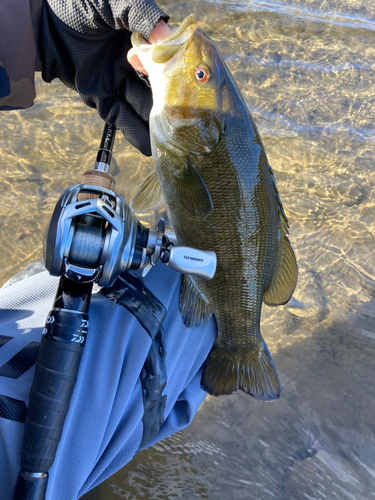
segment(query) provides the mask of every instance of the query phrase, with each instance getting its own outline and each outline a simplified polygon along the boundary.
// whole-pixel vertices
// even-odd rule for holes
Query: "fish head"
[[[194,15],[190,15],[169,37],[153,45],[148,44],[139,34],[133,33],[132,43],[149,76],[154,102],[150,118],[150,132],[157,136],[158,141],[168,142],[179,149],[194,154],[208,154],[217,147],[225,132],[225,118],[231,110],[231,100],[226,88],[228,72],[218,51],[209,36],[198,26]]]

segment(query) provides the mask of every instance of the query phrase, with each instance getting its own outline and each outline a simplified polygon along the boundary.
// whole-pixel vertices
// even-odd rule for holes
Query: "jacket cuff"
[[[136,32],[142,35],[147,41],[151,32],[160,20],[168,21],[170,17],[156,5],[153,0],[136,0],[129,13],[128,21],[129,25],[129,30],[132,32]]]
[[[1,0],[0,14],[0,76],[1,78],[0,109],[19,109],[32,107],[35,97],[34,75],[36,56],[37,52],[30,5],[28,0]]]

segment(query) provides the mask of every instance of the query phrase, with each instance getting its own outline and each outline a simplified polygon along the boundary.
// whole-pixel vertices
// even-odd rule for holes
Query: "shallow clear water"
[[[243,499],[266,500],[333,499],[368,500],[375,497],[374,381],[375,329],[375,190],[375,5],[372,0],[205,1],[159,2],[177,23],[194,11],[201,25],[216,42],[235,77],[260,131],[290,223],[290,237],[299,263],[299,281],[293,298],[287,306],[271,309],[263,306],[261,330],[272,352],[283,386],[282,400],[266,405],[242,394],[221,398],[207,398],[190,427],[136,456],[133,461],[85,498],[90,499]],[[43,232],[59,194],[68,185],[79,182],[82,171],[93,166],[103,124],[93,111],[85,107],[76,95],[57,82],[48,85],[38,80],[38,99],[35,106],[27,111],[2,113],[0,127],[2,170],[0,207],[1,263],[0,284],[31,260],[41,258]],[[118,135],[114,153],[117,188],[128,198],[153,165]]]

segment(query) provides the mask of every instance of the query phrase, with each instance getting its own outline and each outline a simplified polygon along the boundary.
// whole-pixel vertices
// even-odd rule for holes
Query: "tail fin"
[[[203,389],[210,394],[215,396],[226,395],[241,390],[259,400],[267,401],[271,401],[279,398],[281,394],[281,388],[279,379],[269,351],[263,338],[261,346],[257,353],[242,354],[237,351],[232,351],[218,345],[214,344],[205,364],[201,382]]]

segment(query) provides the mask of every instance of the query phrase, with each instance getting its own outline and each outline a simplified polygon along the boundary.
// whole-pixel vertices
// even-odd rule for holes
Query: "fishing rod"
[[[165,230],[165,222],[161,218],[155,229],[146,228],[135,216],[123,196],[114,192],[115,182],[109,171],[116,129],[106,124],[103,133],[94,169],[84,173],[80,184],[68,187],[61,195],[53,212],[44,243],[44,256],[45,266],[51,275],[60,277],[53,306],[47,317],[40,344],[25,423],[24,437],[21,449],[21,466],[14,492],[13,500],[44,500],[46,495],[49,469],[53,464],[76,381],[79,367],[89,328],[89,308],[94,282],[103,287],[111,287],[120,275],[130,270],[142,269],[142,277],[160,260],[169,267],[179,272],[210,279],[214,276],[216,268],[216,253],[175,245],[176,237]]]

